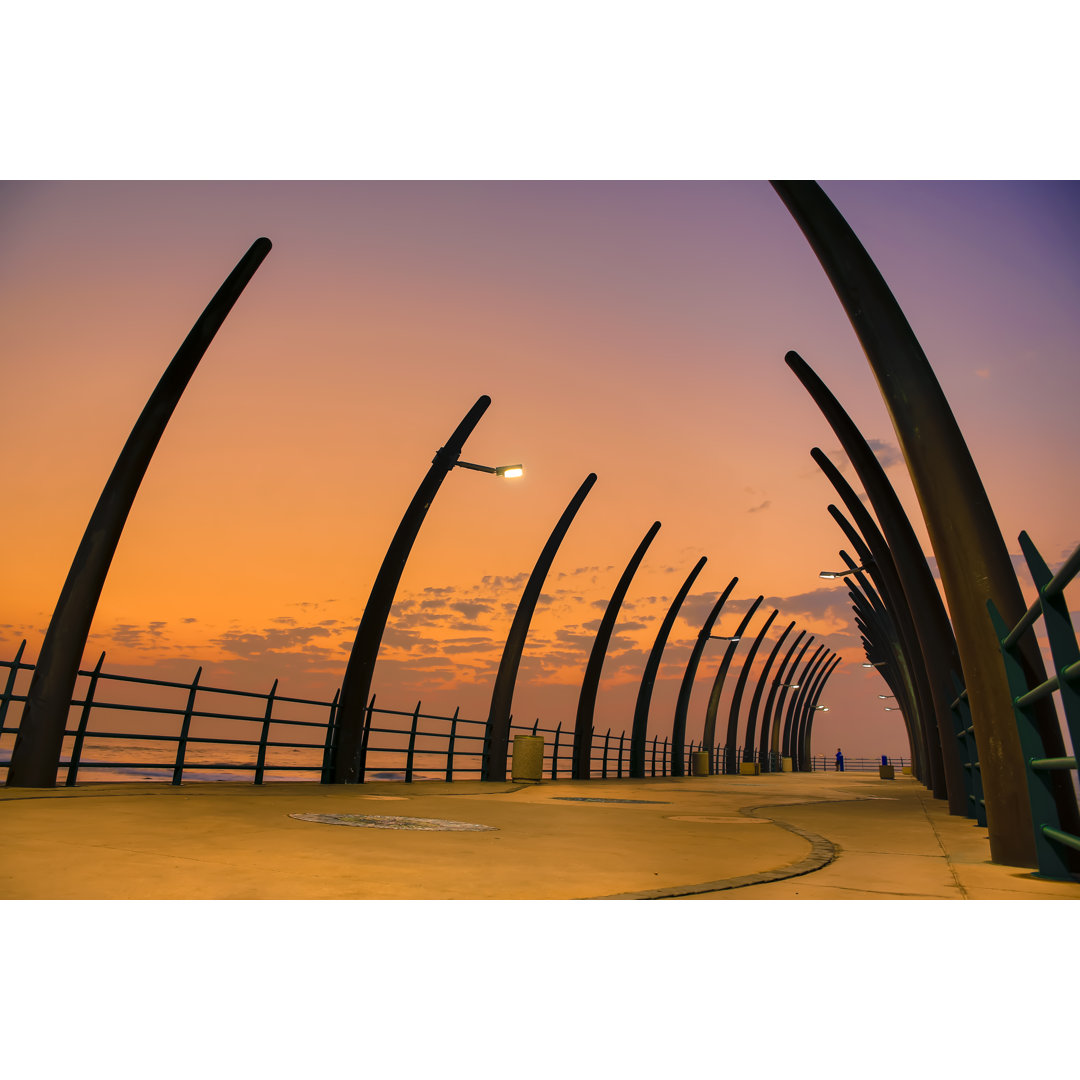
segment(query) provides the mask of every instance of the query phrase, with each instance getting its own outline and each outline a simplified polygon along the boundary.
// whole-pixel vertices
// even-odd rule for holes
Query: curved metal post
[[[380,645],[401,576],[414,543],[432,502],[446,476],[456,464],[465,442],[490,404],[492,399],[483,394],[465,415],[443,447],[436,453],[431,465],[405,512],[384,556],[367,601],[348,660],[342,683],[338,712],[338,733],[333,774],[335,783],[362,783],[363,732],[365,711]]]
[[[782,751],[781,742],[785,726],[783,722],[784,712],[784,707],[790,686],[786,685],[781,687],[775,710],[774,718],[772,722],[771,751],[775,756],[790,756],[787,746]],[[797,677],[798,667],[815,638],[812,634],[805,642],[790,669],[791,674],[789,678]],[[795,685],[801,690],[801,680]]]
[[[208,304],[166,368],[129,435],[106,482],[75,555],[45,635],[28,691],[10,762],[6,785],[23,787],[54,787],[72,695],[92,621],[113,556],[145,472],[178,402],[215,335],[272,246],[269,240],[261,237],[254,242]]]
[[[801,707],[808,696],[811,684],[821,666],[830,654],[825,644],[821,643],[812,655],[799,679],[800,689],[791,699],[785,721],[782,739],[782,755],[793,758],[793,767],[795,771],[800,771],[798,735],[798,719],[801,715]]]
[[[532,617],[548,572],[559,547],[580,507],[597,479],[596,474],[590,473],[578,489],[560,518],[544,547],[526,584],[507,639],[494,685],[485,734],[482,780],[505,781],[512,701],[519,665]]]
[[[703,734],[703,747],[712,754],[715,743],[715,727],[719,704],[725,680],[735,652],[750,621],[764,597],[758,596],[743,618],[728,645],[714,681],[707,708]],[[730,762],[725,762],[725,771],[730,771]]]
[[[686,667],[678,696],[672,732],[672,746],[673,762],[678,761],[679,772],[673,772],[673,775],[684,775],[682,764],[685,759],[684,747],[686,723],[688,708],[700,660],[716,620],[722,608],[739,578],[733,577],[718,599],[700,630]],[[711,755],[711,744],[708,748]]]
[[[829,458],[815,447],[810,454],[840,496],[863,538],[855,546],[862,542],[873,562],[867,568],[887,601],[901,639],[917,689],[932,788],[936,797],[948,799],[951,814],[966,815],[966,793],[956,740],[952,734],[951,691],[952,672],[960,665],[947,615],[925,559],[907,519],[878,461],[858,432],[845,431],[846,441],[855,447],[864,473],[870,478],[893,532],[899,534],[899,555],[907,572],[903,575],[889,543],[853,489]],[[850,539],[853,535],[833,510],[829,510]],[[843,414],[837,404],[825,416]],[[915,612],[912,597],[918,597],[919,613]],[[815,380],[804,372],[811,386]],[[837,426],[846,429],[838,416]],[[818,396],[829,393],[818,389]]]
[[[906,598],[900,585],[888,549],[868,514],[862,522],[875,547],[867,547],[857,531],[835,506],[829,505],[829,512],[855,546],[856,552],[880,591],[875,598],[872,588],[854,562],[842,553],[877,613],[889,651],[896,654],[899,680],[903,688],[899,698],[909,737],[920,749],[912,754],[915,775],[929,786],[936,798],[949,798],[951,812],[962,813],[952,805],[956,801],[957,783],[962,784],[963,776],[951,781],[947,778],[938,725],[935,721],[936,704]],[[843,498],[858,501],[849,488]],[[843,480],[837,475],[836,480],[845,487]]]
[[[813,720],[816,714],[817,706],[824,687],[833,673],[841,662],[841,656],[836,656],[831,664],[824,669],[812,698],[807,706],[807,711],[803,727],[803,736],[802,759],[807,761],[811,756],[811,744]]]
[[[645,667],[636,702],[631,739],[629,777],[645,777],[645,764],[648,717],[654,683],[669,634],[679,610],[696,578],[707,561],[704,555],[690,572],[679,592],[671,604],[659,630]],[[673,754],[671,762],[671,775],[683,775],[674,771],[676,767],[682,769],[681,761],[677,765]]]
[[[809,740],[807,736],[807,723],[813,712],[812,703],[814,703],[818,689],[826,673],[839,662],[839,656],[829,651],[825,663],[821,665],[800,705],[800,710],[794,726],[793,741],[797,747],[796,759],[799,771],[809,771],[808,764],[810,758],[809,749]]]
[[[891,417],[920,504],[947,597],[970,703],[984,789],[991,854],[994,862],[1027,867],[1038,866],[1026,790],[1025,766],[998,641],[987,613],[987,602],[992,599],[1008,624],[1015,625],[1027,610],[1008,552],[979,475],[944,393],[915,335],[881,275],[852,230],[816,183],[778,180],[772,184],[805,235],[830,280],[863,347]],[[1048,708],[1037,721],[1049,755],[1056,756],[1064,741],[1055,715]],[[1033,649],[1024,654],[1034,684],[1045,680],[1045,667]],[[1076,803],[1063,784],[1055,799],[1070,820],[1076,817]]]
[[[653,539],[662,525],[658,520],[649,529],[635,551],[618,582],[604,613],[593,644],[580,691],[575,724],[572,775],[574,779],[589,779],[593,721],[596,698],[603,665],[618,614],[632,579]]]
[[[778,614],[778,610],[774,609],[761,628],[758,635],[753,643],[740,671],[730,706],[725,745],[725,759],[729,763],[729,771],[734,772],[738,771],[735,767],[735,756],[737,741],[737,731],[738,715],[744,689],[756,654],[772,623]],[[746,757],[744,747],[744,760],[752,760]]]
[[[773,663],[788,635],[794,627],[795,621],[788,624],[775,643],[763,667],[753,694],[749,711],[746,731],[744,739],[744,761],[753,762],[755,758],[755,741],[758,710],[766,682]]]
[[[790,660],[807,632],[803,630],[797,635],[782,660],[772,681],[763,712],[759,746],[759,758],[763,763],[767,762],[770,771],[773,764],[772,755],[778,752],[779,730],[779,726],[773,723],[773,710],[778,694],[790,688],[782,683]],[[782,695],[778,700],[783,701]]]

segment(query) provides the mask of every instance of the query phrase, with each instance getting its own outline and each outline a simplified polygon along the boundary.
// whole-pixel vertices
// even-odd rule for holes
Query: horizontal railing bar
[[[1073,756],[1068,757],[1046,758],[1037,759],[1035,758],[1029,759],[1028,763],[1032,769],[1043,771],[1056,770],[1073,769],[1077,769],[1077,759]]]
[[[1047,585],[1042,589],[1042,595],[1048,597],[1056,596],[1063,592],[1065,587],[1080,573],[1080,544],[1077,547]]]
[[[1041,829],[1042,833],[1049,838],[1076,850],[1080,850],[1080,838],[1045,824],[1042,824]]]

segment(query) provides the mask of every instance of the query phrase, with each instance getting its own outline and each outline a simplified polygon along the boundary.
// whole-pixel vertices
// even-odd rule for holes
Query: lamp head
[[[521,477],[523,474],[523,467],[521,464],[500,466],[495,468],[495,474],[501,477],[512,478]]]

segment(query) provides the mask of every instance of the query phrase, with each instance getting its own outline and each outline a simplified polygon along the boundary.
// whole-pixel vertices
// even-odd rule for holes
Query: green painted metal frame
[[[1020,545],[1039,596],[1015,625],[1009,628],[992,602],[988,603],[1010,688],[1018,731],[1027,768],[1027,788],[1030,801],[1039,876],[1074,881],[1080,874],[1080,836],[1063,821],[1051,779],[1077,767],[1077,757],[1048,752],[1034,715],[1039,703],[1055,692],[1059,693],[1074,752],[1080,745],[1080,648],[1063,591],[1080,573],[1080,546],[1074,551],[1055,575],[1025,532],[1019,534]],[[1021,643],[1038,619],[1042,618],[1055,670],[1053,676],[1031,687],[1018,655]]]

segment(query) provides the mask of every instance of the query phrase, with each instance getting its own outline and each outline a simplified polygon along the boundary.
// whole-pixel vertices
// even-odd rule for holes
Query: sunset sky
[[[571,726],[593,632],[626,561],[654,519],[663,523],[623,605],[597,701],[596,728],[628,729],[645,659],[668,604],[698,558],[708,559],[673,630],[653,699],[649,734],[669,735],[677,689],[695,635],[721,589],[739,577],[716,632],[729,635],[756,596],[766,596],[750,633],[777,607],[774,637],[792,620],[845,657],[827,688],[813,735],[816,752],[907,755],[900,715],[882,711],[885,683],[865,669],[844,585],[817,579],[848,545],[825,508],[840,501],[809,455],[818,445],[857,483],[825,421],[782,359],[793,348],[822,376],[879,452],[929,554],[925,532],[878,388],[838,300],[794,221],[766,182],[18,182],[0,184],[0,341],[5,405],[0,654],[9,659],[24,637],[33,659],[86,522],[133,421],[194,319],[252,241],[266,235],[274,246],[200,364],[142,484],[97,611],[85,663],[106,650],[108,668],[188,681],[201,664],[206,683],[299,696],[332,697],[385,547],[434,454],[480,394],[493,400],[461,457],[489,465],[524,462],[526,476],[513,482],[456,469],[442,485],[405,571],[371,688],[386,707],[486,717],[496,666],[526,577],[557,518],[588,472],[599,476],[556,558],[532,626],[514,698],[514,719]],[[1080,540],[1076,511],[1080,240],[1080,184],[1060,182],[826,182],[822,185],[867,247],[910,320],[954,409],[1011,550],[1025,528],[1054,567]],[[686,735],[698,739],[723,643],[710,643],[699,671]]]

